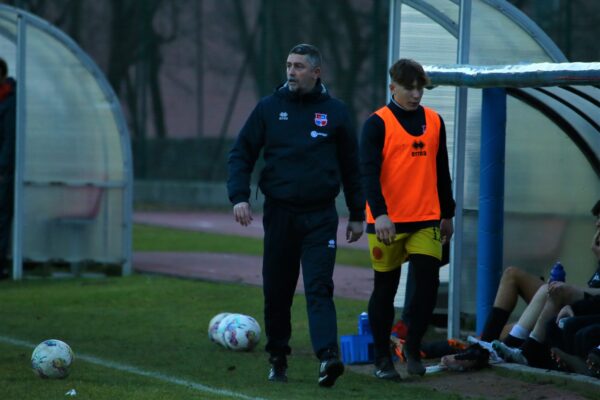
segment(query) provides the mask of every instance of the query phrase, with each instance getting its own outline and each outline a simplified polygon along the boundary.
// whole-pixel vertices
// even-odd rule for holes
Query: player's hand
[[[346,230],[346,239],[348,243],[351,243],[356,241],[362,236],[363,230],[363,222],[361,221],[349,221]]]
[[[441,219],[440,224],[440,229],[442,245],[449,243],[453,235],[454,231],[452,219]]]
[[[396,233],[394,224],[390,219],[388,215],[384,214],[379,216],[375,220],[375,231],[377,239],[384,244],[389,245],[394,241]]]
[[[235,204],[233,208],[233,212],[235,220],[243,226],[249,226],[253,219],[252,214],[249,202],[241,202],[236,204]]]
[[[566,305],[561,309],[557,315],[556,319],[556,323],[558,323],[558,321],[564,318],[572,317],[574,316],[574,312],[571,306],[570,305]]]

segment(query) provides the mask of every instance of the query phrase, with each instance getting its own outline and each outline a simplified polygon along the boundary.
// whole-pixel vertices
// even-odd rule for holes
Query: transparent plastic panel
[[[401,21],[401,29],[400,38],[401,42],[400,53],[400,58],[413,58],[423,64],[452,64],[456,62],[456,48],[457,44],[456,39],[446,30],[433,20],[413,8],[403,4],[401,8],[402,12]]]
[[[452,0],[424,0],[424,3],[427,3],[438,11],[447,17],[452,21],[458,26],[460,6],[459,4]]]
[[[25,260],[40,261],[54,260],[71,262],[90,261],[105,263],[121,263],[123,257],[122,240],[124,232],[121,228],[122,215],[122,193],[120,189],[109,189],[90,186],[65,186],[61,185],[45,186],[30,185],[25,188],[27,193],[24,206],[26,210],[36,210],[27,213],[23,241]]]
[[[433,20],[413,8],[402,4],[400,58],[411,58],[423,64],[451,64],[456,62],[456,54],[457,40]],[[452,167],[454,120],[455,87],[441,86],[430,90],[425,90],[422,104],[436,110],[444,120],[446,128],[450,167]]]
[[[528,261],[526,268],[545,277],[551,265],[559,258],[568,269],[568,273],[573,282],[586,282],[596,268],[592,252],[588,251],[594,229],[594,220],[589,211],[600,197],[600,180],[585,157],[569,137],[542,113],[518,99],[509,97],[507,102],[509,117],[507,123],[505,182],[505,262],[514,262],[524,259]]]
[[[0,55],[7,63],[9,71],[9,75],[15,77],[16,73],[16,38],[17,24],[16,15],[11,13],[7,13],[1,10],[0,11]]]
[[[110,263],[121,263],[124,258],[123,240],[124,230],[124,190],[125,186],[124,155],[114,112],[97,79],[86,67],[78,54],[43,29],[28,24],[26,29],[25,110],[25,126],[23,208],[23,258],[37,261],[58,260],[73,262],[86,260]]]
[[[122,169],[123,162],[119,135],[110,105],[95,78],[84,66],[73,52],[44,31],[28,25],[27,31],[26,100],[26,123],[27,135],[26,142],[25,181],[103,181],[108,179],[123,180]]]
[[[585,239],[586,246],[580,245],[586,233],[592,234],[592,226],[587,226],[589,210],[599,196],[600,184],[589,168],[584,174],[586,161],[567,136],[542,115],[543,124],[537,120],[533,109],[526,107],[522,111],[509,102],[508,114],[511,120],[516,117],[512,114],[521,111],[524,123],[510,124],[507,130],[510,135],[507,139],[506,221],[505,236],[505,254],[504,265],[516,265],[537,272],[545,272],[551,259],[555,257],[557,253],[538,258],[536,262],[520,248],[527,242],[513,242],[535,227],[535,223],[519,226],[519,218],[513,218],[513,205],[534,200],[528,196],[544,196],[543,191],[535,195],[518,189],[527,185],[520,180],[526,177],[520,176],[516,181],[508,176],[513,173],[518,176],[520,154],[519,143],[526,141],[535,155],[525,161],[542,160],[546,154],[553,154],[565,147],[563,142],[570,142],[569,156],[578,159],[581,164],[568,172],[555,172],[583,185],[589,185],[581,205],[586,211],[582,214],[578,212],[566,218],[557,217],[564,224],[559,248],[554,249],[568,259],[570,254],[580,253],[589,247],[589,238]],[[540,44],[524,29],[504,13],[481,0],[473,0],[469,64],[481,65],[512,64],[528,62],[548,62],[552,61]],[[477,252],[481,115],[481,90],[469,88],[468,95],[465,167],[463,257],[459,264],[462,270],[462,312],[475,313],[476,292],[473,285],[476,281],[477,267]],[[454,36],[435,21],[404,3],[401,8],[400,57],[412,58],[424,64],[455,64],[457,41]],[[439,87],[425,93],[423,104],[436,109],[445,120],[448,135],[447,139],[452,166],[455,88],[449,87]],[[440,0],[422,0],[453,21],[458,21],[459,7],[456,2]],[[543,229],[550,229],[556,222],[553,218],[543,219],[535,209],[523,210],[524,220],[538,221]],[[535,177],[543,175],[539,182],[544,186],[551,185],[554,172],[546,172],[544,162],[540,162],[531,173]],[[551,128],[560,140],[547,140],[543,137],[529,142],[527,136],[533,124],[539,136]],[[566,243],[580,243],[578,250],[567,247]],[[560,191],[562,187],[558,183],[553,190]],[[551,202],[554,198],[548,197],[545,202]],[[530,185],[529,190],[535,190],[535,185]],[[560,195],[555,204],[561,204]]]
[[[545,62],[553,61],[528,32],[524,30],[506,15],[481,0],[472,0],[472,7],[470,51],[469,63],[476,65],[491,65]]]

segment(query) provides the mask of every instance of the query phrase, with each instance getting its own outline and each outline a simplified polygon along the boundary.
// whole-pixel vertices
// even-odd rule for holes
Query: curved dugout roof
[[[566,86],[564,87],[527,88],[514,88],[506,90],[508,94],[519,99],[541,111],[565,132],[583,153],[598,176],[600,176],[600,88],[593,86]]]
[[[593,160],[599,158],[598,145],[600,133],[592,122],[599,112],[587,102],[598,105],[597,87],[572,87],[574,88],[510,89],[507,103],[504,210],[504,265],[517,265],[543,277],[559,256],[563,263],[578,266],[569,270],[571,280],[584,282],[594,270],[594,259],[590,252],[572,244],[588,243],[591,230],[589,209],[600,197],[600,180]],[[391,0],[389,63],[399,58],[413,58],[425,65],[455,65],[459,63],[483,66],[567,62],[565,56],[541,29],[520,11],[504,0],[472,0],[469,33],[463,44],[467,56],[460,58],[458,45],[460,0]],[[456,260],[462,271],[460,275],[461,309],[468,313],[474,313],[476,296],[473,284],[476,280],[481,116],[481,89],[468,89],[466,105],[464,170],[463,235],[460,258]],[[455,161],[454,131],[457,88],[441,86],[425,92],[423,103],[437,110],[445,120],[451,168]]]
[[[59,260],[74,263],[88,261],[121,265],[125,274],[131,271],[131,209],[132,167],[129,137],[118,99],[96,64],[65,34],[47,22],[29,13],[0,4],[0,55],[8,62],[10,74],[17,78],[17,168],[15,180],[15,234],[13,248],[13,278],[21,278],[21,259],[41,262]]]

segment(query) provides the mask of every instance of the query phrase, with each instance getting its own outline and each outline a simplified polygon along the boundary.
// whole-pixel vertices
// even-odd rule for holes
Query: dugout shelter
[[[0,55],[7,61],[10,73],[17,81],[17,117],[15,195],[12,255],[14,280],[23,278],[23,262],[44,263],[58,261],[77,266],[84,262],[118,265],[124,275],[131,273],[132,167],[129,137],[118,99],[97,65],[65,34],[47,22],[25,11],[0,4]]]
[[[425,93],[423,103],[437,110],[446,122],[449,152],[457,209],[448,284],[448,336],[458,337],[461,315],[477,315],[477,327],[479,332],[493,300],[502,269],[509,265],[515,265],[540,276],[547,276],[553,263],[559,258],[566,266],[568,282],[584,284],[595,269],[596,262],[588,249],[594,226],[589,210],[600,197],[600,113],[599,64],[591,65],[596,75],[586,80],[561,81],[555,85],[537,81],[515,71],[514,76],[521,83],[498,82],[494,85],[483,86],[473,83],[443,81],[432,73],[437,65],[474,65],[481,69],[491,66],[550,65],[568,63],[567,59],[546,34],[521,12],[505,0],[390,0],[389,64],[400,58],[412,58],[424,64],[436,86]],[[498,122],[502,125],[501,140],[487,131]],[[504,119],[485,113],[499,104]]]

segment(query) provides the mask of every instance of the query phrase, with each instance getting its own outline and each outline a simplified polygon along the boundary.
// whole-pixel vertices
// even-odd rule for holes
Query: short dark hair
[[[288,54],[293,54],[306,55],[310,64],[314,67],[320,67],[322,60],[321,54],[319,50],[316,46],[308,44],[298,44],[291,48]]]
[[[2,80],[6,78],[8,74],[8,67],[6,61],[2,58],[0,58],[0,80]]]
[[[389,70],[389,74],[392,81],[405,87],[406,88],[412,88],[416,80],[416,82],[418,87],[422,88],[429,85],[430,81],[421,64],[411,59],[400,59],[392,65]]]
[[[594,206],[591,211],[592,215],[596,217],[600,216],[600,200],[598,200],[596,204]]]

